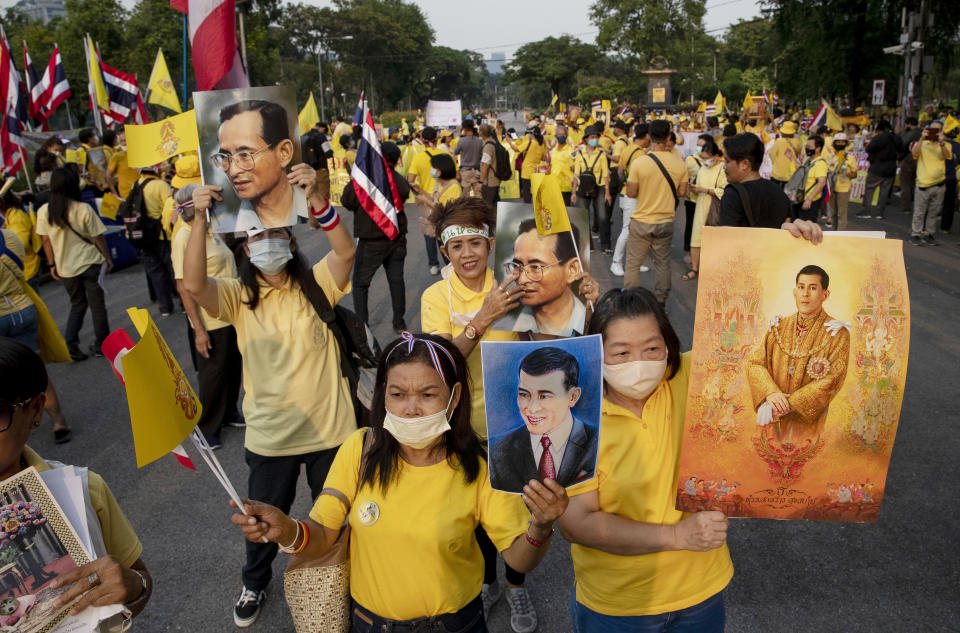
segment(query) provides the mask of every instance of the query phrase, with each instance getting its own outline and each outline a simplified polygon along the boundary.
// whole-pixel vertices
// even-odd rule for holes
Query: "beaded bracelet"
[[[325,231],[329,231],[336,227],[340,220],[339,216],[335,208],[330,203],[326,198],[324,205],[320,210],[316,210],[311,207],[310,213],[318,222]]]
[[[547,542],[554,532],[552,527],[547,536],[542,541],[534,538],[530,535],[528,530],[525,534],[525,537],[528,543],[533,546],[539,548],[543,546]]]

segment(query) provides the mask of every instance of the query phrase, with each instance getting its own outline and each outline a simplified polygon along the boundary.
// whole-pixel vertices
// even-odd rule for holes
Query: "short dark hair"
[[[554,246],[554,253],[560,263],[565,263],[577,256],[577,250],[574,245],[574,238],[579,244],[579,228],[571,222],[571,229],[574,236],[571,238],[570,232],[565,232],[553,234],[556,238]],[[528,218],[520,223],[518,230],[518,237],[521,235],[530,231],[536,231],[536,222],[534,218]]]
[[[438,169],[440,177],[445,180],[452,180],[456,178],[456,165],[451,156],[445,153],[439,153],[431,157],[431,166]]]
[[[722,131],[723,136],[728,137],[728,138],[737,135],[737,130],[736,125],[732,123],[727,123],[724,127]]]
[[[402,153],[398,146],[395,143],[388,141],[381,144],[381,152],[387,163],[391,167],[395,167],[402,155]]]
[[[423,128],[421,132],[421,136],[423,140],[432,142],[436,140],[437,136],[437,131],[434,127],[428,126]]]
[[[576,357],[564,350],[556,347],[542,347],[535,350],[523,358],[519,366],[518,375],[520,371],[532,376],[542,376],[555,371],[562,371],[564,375],[563,380],[564,389],[569,390],[579,386],[579,365]]]
[[[799,281],[799,276],[804,275],[818,275],[821,279],[821,285],[823,289],[828,289],[829,285],[829,277],[826,271],[821,267],[814,265],[806,265],[798,272],[795,281],[795,283]]]
[[[719,122],[718,117],[714,116],[710,116],[706,119],[708,127],[714,128],[719,127]]]
[[[670,125],[667,121],[660,119],[652,121],[649,125],[649,133],[653,142],[665,142],[669,137],[670,131]]]
[[[633,319],[648,315],[652,315],[656,321],[667,348],[668,379],[673,378],[680,368],[680,341],[665,312],[652,292],[641,286],[627,288],[615,288],[605,293],[598,301],[587,328],[587,334],[604,334],[610,323],[618,319]]]
[[[642,139],[649,134],[649,124],[645,123],[637,123],[634,127],[634,138],[638,139]]]
[[[102,138],[102,145],[106,147],[113,147],[116,142],[117,132],[109,129],[104,131]]]
[[[219,118],[220,125],[240,114],[246,112],[257,112],[261,119],[261,129],[260,136],[271,147],[284,140],[290,140],[290,133],[286,109],[279,104],[263,100],[243,100],[227,106],[220,111]]]
[[[722,156],[722,151],[714,139],[708,135],[702,135],[701,138],[706,137],[704,140],[704,144],[702,147],[701,152],[705,152],[710,154],[712,156]]]
[[[476,131],[475,130],[475,125],[473,120],[472,119],[468,119],[463,122],[462,127],[463,130],[468,130],[472,132]]]
[[[818,135],[813,135],[815,136],[811,136],[806,140],[812,141],[817,149],[822,149],[824,146],[824,140],[822,136]]]
[[[94,129],[88,128],[83,128],[78,134],[78,140],[82,143],[86,144],[91,138],[96,138],[96,133]]]
[[[0,402],[11,404],[31,398],[45,391],[48,384],[48,376],[43,362],[37,353],[25,345],[11,338],[0,337]]]
[[[764,146],[761,140],[754,133],[740,133],[732,136],[724,140],[723,148],[727,158],[732,161],[749,160],[751,164],[751,170],[758,171],[763,161],[764,153]]]
[[[905,124],[910,125],[915,125],[915,126],[919,124],[918,118],[913,116],[910,116],[905,118]]]
[[[876,129],[878,131],[887,131],[891,129],[891,125],[889,121],[885,119],[881,119],[881,120],[877,122]]]
[[[817,128],[817,135],[821,135],[821,136],[829,133],[829,127],[825,125],[822,125]]]

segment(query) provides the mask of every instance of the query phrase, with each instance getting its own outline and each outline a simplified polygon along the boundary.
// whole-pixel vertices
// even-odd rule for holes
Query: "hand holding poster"
[[[461,123],[462,109],[460,100],[450,101],[439,101],[429,100],[427,104],[426,113],[426,125],[436,127],[440,127],[459,126]]]
[[[516,342],[481,342],[481,350],[487,427],[490,482],[493,489],[519,494],[530,480],[550,478],[565,487],[593,478],[596,474],[602,395],[602,345],[599,335],[548,341]]]
[[[872,522],[877,520],[901,407],[909,347],[909,299],[900,241],[830,235],[818,247],[778,230],[745,229],[706,227],[703,234],[702,271],[699,285],[688,403],[677,493],[677,508],[684,511],[719,510],[730,516]]]

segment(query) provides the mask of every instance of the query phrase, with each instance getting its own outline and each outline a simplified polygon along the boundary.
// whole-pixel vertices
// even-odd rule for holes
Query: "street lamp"
[[[321,37],[318,52],[318,70],[320,90],[320,117],[322,121],[326,121],[324,102],[324,93],[322,71],[322,60],[324,41]],[[330,40],[353,40],[353,35],[346,35],[344,36],[326,38]]]

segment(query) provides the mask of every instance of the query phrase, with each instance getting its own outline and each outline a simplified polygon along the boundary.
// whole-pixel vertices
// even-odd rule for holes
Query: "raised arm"
[[[218,192],[222,189],[216,186],[205,185],[195,188],[192,195],[195,209],[195,216],[191,225],[191,231],[184,256],[183,286],[212,317],[219,317],[219,303],[216,282],[207,276],[206,259],[206,220],[207,210],[211,208],[214,200],[223,200]]]

